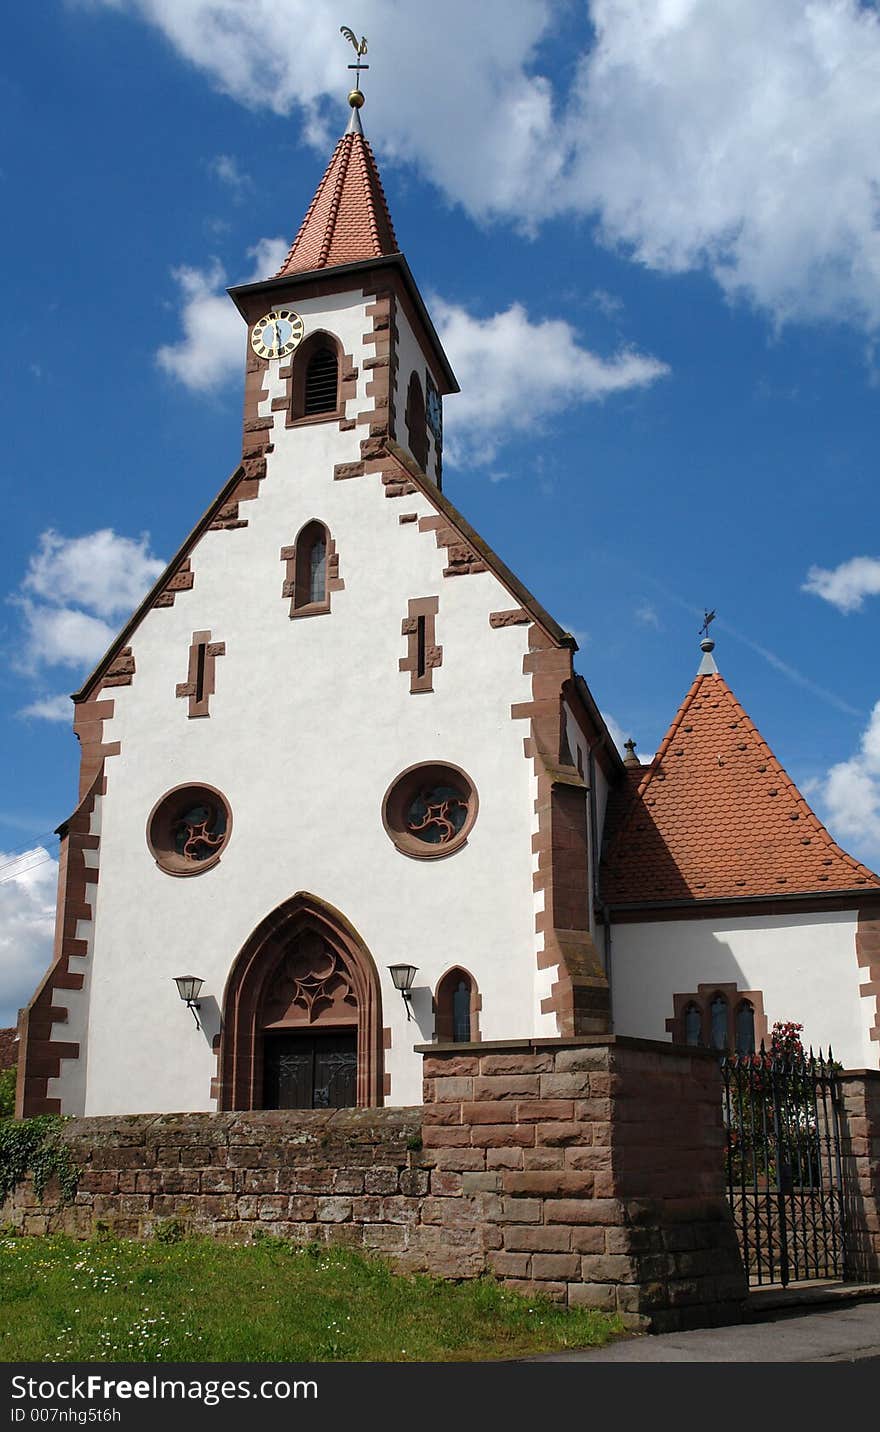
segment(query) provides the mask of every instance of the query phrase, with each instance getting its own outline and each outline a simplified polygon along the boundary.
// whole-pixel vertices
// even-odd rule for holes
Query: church
[[[799,793],[718,670],[707,626],[695,678],[651,763],[618,752],[588,686],[572,665],[576,644],[443,493],[443,400],[458,384],[397,238],[354,90],[350,118],[277,276],[229,290],[241,317],[245,380],[241,461],[74,699],[81,763],[78,804],[63,825],[53,963],[19,1021],[18,1113],[97,1114],[420,1104],[423,1045],[623,1035],[731,1050],[755,1049],[777,1021],[794,1020],[849,1068],[877,1068],[880,1051],[880,878],[840,848]]]

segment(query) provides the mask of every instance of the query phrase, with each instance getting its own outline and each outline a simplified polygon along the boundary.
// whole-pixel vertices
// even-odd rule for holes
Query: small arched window
[[[750,1054],[755,1052],[755,1015],[754,1008],[750,1002],[742,1001],[737,1008],[735,1021],[736,1053],[741,1054]]]
[[[328,536],[326,527],[320,521],[312,521],[302,529],[296,543],[293,612],[307,608],[328,607],[327,565]]]
[[[728,1048],[728,1002],[722,995],[718,994],[713,999],[710,1006],[711,1045],[713,1049],[722,1051]]]
[[[294,355],[290,415],[290,421],[300,421],[340,414],[340,349],[332,334],[317,331],[306,339]]]
[[[684,1013],[684,1033],[685,1043],[690,1046],[699,1046],[702,1041],[702,1013],[698,1005],[690,1002]]]
[[[426,410],[422,387],[417,373],[413,370],[409,382],[405,416],[410,450],[415,461],[423,471],[427,468],[428,454],[428,440]]]
[[[446,973],[438,984],[435,999],[435,1028],[437,1041],[443,1043],[466,1043],[479,1039],[477,1024],[480,1001],[473,978],[461,968],[454,968]]]

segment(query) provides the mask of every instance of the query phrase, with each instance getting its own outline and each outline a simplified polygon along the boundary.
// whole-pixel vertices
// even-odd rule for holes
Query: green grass
[[[146,1243],[102,1237],[85,1242],[62,1237],[6,1237],[0,1237],[0,1361],[172,1362],[177,1361],[466,1361],[517,1357],[531,1353],[604,1343],[622,1328],[615,1318],[586,1310],[566,1310],[540,1298],[525,1298],[486,1278],[456,1285],[433,1277],[396,1275],[384,1262],[345,1250],[311,1245],[303,1248],[270,1238],[248,1245],[227,1245],[205,1238]]]

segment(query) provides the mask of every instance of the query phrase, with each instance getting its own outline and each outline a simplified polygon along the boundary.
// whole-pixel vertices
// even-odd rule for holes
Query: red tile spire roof
[[[278,277],[360,261],[378,258],[398,252],[397,242],[374,156],[363,134],[357,109],[353,110],[348,130],[339,141]]]
[[[711,660],[703,664],[650,766],[627,771],[628,783],[609,808],[609,842],[601,867],[602,901],[613,907],[667,901],[698,901],[880,889],[880,878],[838,846],[777,760]]]

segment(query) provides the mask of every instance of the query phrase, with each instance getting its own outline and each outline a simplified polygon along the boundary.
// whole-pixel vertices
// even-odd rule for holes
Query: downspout
[[[596,798],[596,769],[594,751],[597,742],[590,746],[588,753],[590,838],[592,858],[592,890],[594,911],[601,910],[604,930],[604,964],[609,996],[609,1021],[612,1032],[614,1027],[613,1014],[612,954],[611,915],[610,908],[602,902],[599,884],[599,867],[600,857],[598,837],[598,818]]]

